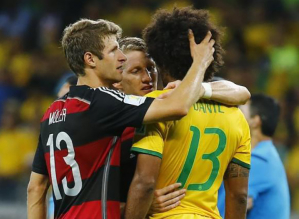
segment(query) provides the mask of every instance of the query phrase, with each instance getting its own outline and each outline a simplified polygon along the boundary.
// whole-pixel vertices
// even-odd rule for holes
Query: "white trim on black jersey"
[[[90,105],[91,102],[85,99],[83,99],[79,97],[67,97],[67,99],[76,99]]]
[[[106,87],[101,87],[105,90],[107,90],[112,92],[124,98],[125,96],[125,94],[124,93],[119,91],[119,90],[110,89]]]
[[[124,94],[118,91],[104,87],[100,87],[96,88],[93,89],[99,89],[99,90],[112,96],[122,102],[123,102],[124,98]]]
[[[54,100],[52,104],[59,101],[65,102],[67,100],[63,99],[56,99],[55,102]]]

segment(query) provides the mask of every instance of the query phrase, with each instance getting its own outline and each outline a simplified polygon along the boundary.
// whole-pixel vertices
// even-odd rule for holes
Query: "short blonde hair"
[[[97,56],[100,59],[104,58],[102,52],[104,48],[104,44],[103,39],[108,36],[115,35],[119,39],[122,34],[122,30],[119,26],[112,22],[106,20],[100,19],[95,21],[87,19],[81,19],[65,28],[63,34],[62,42],[62,47],[68,63],[70,67],[74,72],[78,76],[85,76],[84,67],[84,55],[86,52],[90,52]]]
[[[146,53],[146,45],[143,39],[135,37],[126,37],[119,40],[119,44],[120,48],[124,53],[132,51],[140,51]]]

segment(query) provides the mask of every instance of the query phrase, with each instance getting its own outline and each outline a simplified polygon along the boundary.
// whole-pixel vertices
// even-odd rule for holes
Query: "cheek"
[[[122,83],[123,87],[125,87],[127,89],[132,89],[134,85],[135,84],[131,82],[133,81],[132,78],[130,76],[126,75],[127,76],[123,76]]]

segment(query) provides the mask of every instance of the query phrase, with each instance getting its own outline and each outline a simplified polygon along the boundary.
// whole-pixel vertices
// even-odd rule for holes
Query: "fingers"
[[[190,46],[193,45],[197,44],[196,43],[194,37],[193,31],[190,29],[188,29],[188,39],[189,37]]]
[[[211,31],[208,31],[205,37],[202,41],[203,43],[207,43],[211,45],[212,47],[215,43],[215,40],[210,38],[212,37],[212,35]],[[188,29],[188,36],[190,44],[190,45],[192,44],[196,44],[193,31],[190,29]]]
[[[178,85],[182,82],[180,80],[176,80],[176,81],[168,83],[166,87],[165,86],[164,90],[169,89],[173,89],[177,87],[178,87]]]
[[[209,44],[212,48],[214,46],[215,42],[214,38],[213,40],[212,38],[209,42]]]
[[[160,213],[168,211],[180,205],[180,201],[177,202],[173,204],[157,210],[159,211],[157,212],[161,212]]]
[[[183,196],[182,195],[184,196],[186,192],[186,189],[182,189],[180,190],[176,190],[178,191],[171,192],[166,195],[162,195],[156,198],[156,203],[164,207],[165,206],[166,206],[169,201],[175,202],[176,201],[181,200],[176,198]]]
[[[182,195],[176,197],[176,198],[171,199],[165,202],[158,204],[157,202],[156,205],[155,209],[156,209],[160,212],[165,212],[163,211],[169,210],[179,205],[180,204],[180,200],[184,198],[185,196],[185,192],[184,194],[180,194]]]
[[[162,207],[169,205],[168,203],[172,204],[173,203],[180,200],[181,199],[185,196],[186,190],[187,189],[183,189],[181,190],[177,190],[179,191],[172,192],[164,196],[157,199],[157,203],[161,204]]]
[[[170,89],[174,89],[176,86],[177,85],[173,82],[168,83],[167,86],[162,90]]]
[[[181,183],[175,183],[173,184],[172,184],[168,186],[161,189],[155,191],[155,196],[158,196],[156,197],[164,195],[180,187],[181,185]]]
[[[159,99],[164,99],[168,97],[169,95],[170,97],[170,94],[174,91],[172,90],[171,90],[167,92],[162,94],[157,97]]]
[[[208,32],[205,37],[202,41],[202,42],[207,43],[209,43],[211,39],[212,35],[211,31],[208,31]]]

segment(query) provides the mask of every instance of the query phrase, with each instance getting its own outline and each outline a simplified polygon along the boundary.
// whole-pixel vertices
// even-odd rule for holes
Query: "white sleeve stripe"
[[[85,99],[83,99],[79,97],[67,97],[67,99],[76,99],[85,103],[86,103],[90,105],[90,101],[89,101]]]
[[[122,93],[116,92],[114,91],[116,90],[109,89],[105,87],[98,87],[99,90],[103,92],[109,93],[109,94],[117,96],[122,99],[124,98],[124,95]]]
[[[126,96],[124,94],[124,93],[121,92],[116,90],[111,89],[107,89],[107,90],[119,95],[122,97]]]
[[[113,93],[99,88],[101,91],[110,95],[122,102],[123,100],[124,99],[114,94]]]
[[[110,89],[106,87],[100,87],[103,89],[107,91],[109,91],[115,93],[117,95],[121,96],[123,99],[125,95],[123,95],[125,94],[117,90]]]
[[[64,102],[67,100],[63,99],[58,99],[56,100],[52,103],[57,102],[61,101]]]

